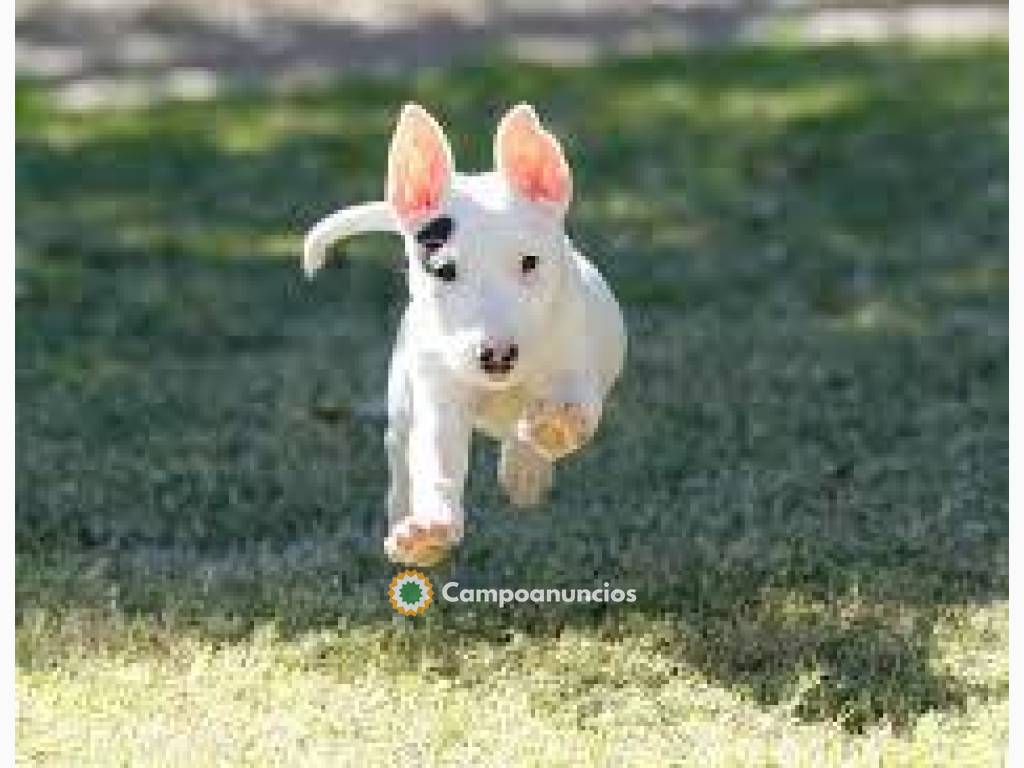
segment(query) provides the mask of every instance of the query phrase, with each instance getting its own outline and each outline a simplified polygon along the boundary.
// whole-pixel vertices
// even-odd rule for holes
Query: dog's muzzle
[[[477,349],[477,360],[482,371],[493,376],[503,376],[511,372],[514,367],[519,355],[519,347],[513,342],[485,342]]]

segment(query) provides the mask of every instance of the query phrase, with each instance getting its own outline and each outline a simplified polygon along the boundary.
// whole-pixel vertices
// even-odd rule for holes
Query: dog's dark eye
[[[431,259],[437,252],[444,248],[451,236],[454,226],[453,220],[447,216],[441,216],[430,221],[416,234],[415,239],[424,251],[422,259],[423,268],[428,274],[445,282],[453,282],[456,278],[456,268],[454,263],[449,261],[437,263]]]
[[[433,274],[444,282],[453,282],[456,278],[456,268],[453,262],[445,262],[445,263],[437,267]]]
[[[521,269],[524,274],[534,271],[538,264],[538,259],[536,255],[530,254],[526,254],[521,257]]]
[[[429,258],[423,259],[423,268],[428,274],[445,282],[452,282],[456,279],[457,271],[454,262],[449,261],[440,263],[432,263]]]

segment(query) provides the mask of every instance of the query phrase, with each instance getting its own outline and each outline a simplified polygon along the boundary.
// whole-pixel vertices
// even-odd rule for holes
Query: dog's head
[[[572,264],[563,223],[572,188],[570,171],[557,140],[541,126],[533,107],[523,104],[511,109],[499,123],[494,140],[494,171],[469,175],[455,173],[450,147],[441,126],[421,107],[409,104],[403,109],[391,142],[388,161],[387,199],[403,236],[408,257],[410,294],[417,308],[415,333],[458,375],[485,385],[506,386],[539,365],[545,338],[552,333],[560,289]]]

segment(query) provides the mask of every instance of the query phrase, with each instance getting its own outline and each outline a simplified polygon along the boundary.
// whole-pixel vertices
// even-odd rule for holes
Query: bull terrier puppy
[[[498,480],[515,505],[538,505],[553,482],[553,463],[583,446],[596,432],[604,401],[622,369],[627,344],[620,307],[597,269],[577,251],[565,232],[564,220],[573,190],[570,170],[558,141],[542,127],[533,108],[521,103],[502,118],[494,140],[494,171],[477,174],[457,174],[443,129],[420,105],[404,106],[390,144],[385,200],[339,210],[316,225],[305,238],[303,265],[310,277],[323,263],[333,241],[361,232],[382,231],[400,234],[405,244],[410,299],[401,323],[391,362],[388,387],[388,426],[385,437],[390,473],[386,551],[395,562],[425,566],[436,564],[464,535],[463,493],[472,434],[475,428],[501,442]]]

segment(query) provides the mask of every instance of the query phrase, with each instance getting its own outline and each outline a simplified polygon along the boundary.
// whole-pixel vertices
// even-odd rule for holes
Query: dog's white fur
[[[400,327],[389,374],[387,448],[390,469],[388,554],[396,561],[429,566],[461,539],[464,530],[463,495],[472,430],[478,429],[502,442],[499,479],[515,504],[538,504],[552,481],[554,461],[582,446],[596,430],[605,398],[621,371],[627,343],[620,309],[601,275],[574,247],[564,232],[564,216],[571,194],[571,177],[558,143],[541,126],[531,106],[519,104],[504,117],[495,139],[495,172],[471,175],[456,174],[443,130],[420,106],[404,107],[390,149],[387,200],[342,209],[320,222],[305,239],[304,266],[310,276],[322,265],[331,242],[366,230],[401,233],[407,253],[410,300]],[[508,374],[486,374],[478,358],[481,345],[515,343],[519,354]],[[428,252],[416,238],[424,224],[444,215],[454,223],[449,239]],[[426,270],[444,263],[454,267],[454,279],[444,280]],[[529,253],[537,265],[527,271],[522,258]]]

